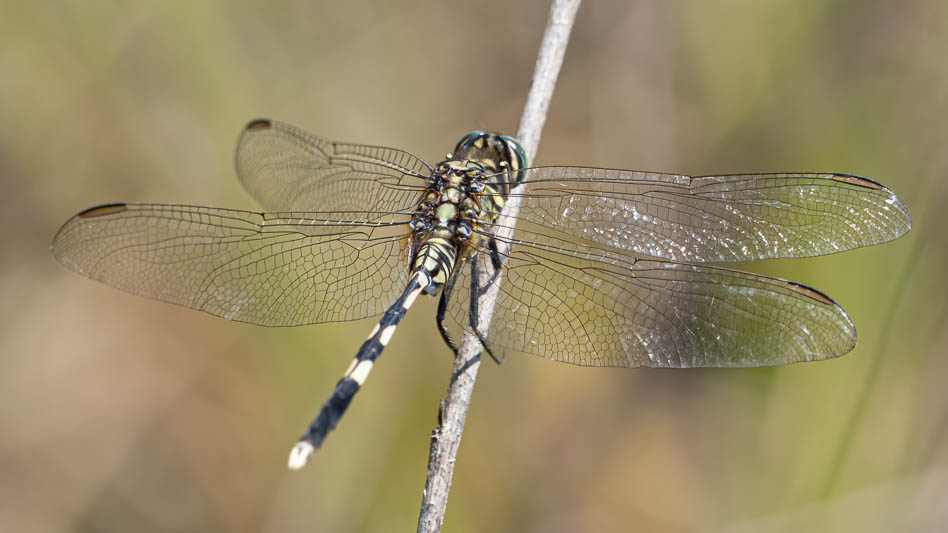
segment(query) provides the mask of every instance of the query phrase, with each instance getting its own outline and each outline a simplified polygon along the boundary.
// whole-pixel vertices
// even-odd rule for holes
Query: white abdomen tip
[[[292,470],[298,470],[307,464],[315,451],[315,447],[310,443],[306,441],[299,441],[293,448],[289,456],[288,467]]]

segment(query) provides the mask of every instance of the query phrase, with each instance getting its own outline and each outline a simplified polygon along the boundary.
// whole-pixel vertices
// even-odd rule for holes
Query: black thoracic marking
[[[91,218],[119,213],[127,210],[127,204],[123,203],[110,203],[97,206],[81,211],[78,215],[79,218]]]
[[[448,266],[452,265],[454,258],[448,252],[450,244],[448,243],[432,243],[431,252],[435,257],[437,263],[441,270],[446,270]]]

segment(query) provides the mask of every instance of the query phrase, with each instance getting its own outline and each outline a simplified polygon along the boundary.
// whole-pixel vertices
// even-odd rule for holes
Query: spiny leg
[[[459,353],[459,349],[451,337],[444,325],[444,319],[446,315],[447,306],[453,292],[456,281],[464,269],[464,265],[461,265],[448,280],[445,286],[440,299],[436,319],[439,330],[445,342],[454,353],[456,359]],[[468,360],[460,369],[456,369],[451,378],[452,383],[471,366],[479,362],[482,354],[479,353]]]
[[[494,267],[494,271],[487,283],[483,287],[478,284],[479,275],[476,258],[471,263],[471,279],[470,283],[471,289],[469,317],[469,322],[473,331],[484,349],[497,364],[502,364],[503,359],[498,357],[494,354],[479,328],[479,299],[486,289],[498,279],[500,271],[500,261],[499,256],[494,239],[490,238],[491,259]]]
[[[488,242],[488,247],[490,251],[490,257],[494,271],[488,284],[494,283],[500,274],[503,263],[503,259],[497,246],[497,242],[495,236],[490,236]]]
[[[330,431],[334,429],[355,395],[366,380],[376,360],[393,335],[398,324],[419,294],[432,282],[430,277],[424,270],[416,270],[404,292],[384,314],[375,328],[359,350],[342,378],[337,384],[333,392],[307,430],[294,447],[289,458],[289,468],[296,470],[304,466],[322,443]]]
[[[454,286],[463,268],[457,268],[444,287],[439,303],[436,319],[437,325],[443,339],[457,357],[459,348],[451,337],[444,324],[448,303],[453,292]],[[494,270],[491,279],[479,290],[481,291],[498,280],[502,265],[502,261],[495,239],[492,235],[487,242],[490,250],[490,256]],[[475,329],[476,335],[486,349],[486,345],[480,332]],[[476,268],[472,266],[472,287],[476,280]],[[495,361],[501,362],[488,349],[488,352]],[[477,323],[477,319],[469,321],[472,326]],[[476,261],[476,257],[470,260],[472,263]]]
[[[445,343],[447,344],[457,358],[459,349],[444,324],[448,303],[451,297],[457,279],[463,268],[457,268],[444,286],[439,302],[436,318],[437,327]]]

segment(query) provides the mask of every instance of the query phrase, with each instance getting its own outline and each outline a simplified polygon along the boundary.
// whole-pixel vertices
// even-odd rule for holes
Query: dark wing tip
[[[102,217],[125,212],[128,207],[126,203],[108,203],[91,207],[84,210],[69,219],[62,225],[54,236],[49,249],[59,258],[60,251],[57,245],[61,243],[61,238],[67,230],[75,224],[77,220],[82,220]],[[61,258],[59,262],[63,262]]]
[[[833,343],[833,346],[826,345],[824,350],[821,350],[819,359],[833,358],[841,356],[849,352],[856,346],[857,338],[857,333],[854,324],[846,312],[830,297],[817,289],[792,281],[785,281],[785,288],[827,306],[833,307],[843,320],[839,324],[841,328],[841,335],[839,343]]]
[[[833,180],[852,185],[877,190],[887,189],[885,186],[878,182],[871,179],[856,175],[848,174],[834,174],[832,178]]]
[[[901,225],[895,228],[892,236],[888,240],[893,240],[900,237],[911,230],[912,224],[911,216],[907,206],[904,203],[891,189],[880,183],[874,180],[856,175],[839,173],[832,176],[832,180],[855,186],[881,191],[890,197],[885,201],[892,206],[901,216]]]
[[[245,126],[245,130],[249,130],[268,129],[272,126],[271,120],[267,119],[253,119]]]
[[[787,289],[817,301],[823,304],[836,307],[837,303],[824,293],[814,288],[792,281],[787,281],[785,285]]]
[[[80,212],[77,216],[84,219],[110,215],[126,211],[127,207],[127,203],[109,203],[88,208]]]

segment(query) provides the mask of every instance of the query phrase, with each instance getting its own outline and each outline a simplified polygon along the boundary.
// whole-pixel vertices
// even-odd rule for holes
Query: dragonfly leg
[[[471,294],[470,301],[469,322],[473,331],[484,349],[497,364],[502,364],[504,358],[499,358],[494,354],[479,328],[479,313],[478,302],[480,297],[488,287],[490,287],[498,277],[500,270],[496,268],[490,280],[484,286],[480,286],[477,282],[479,275],[476,259],[471,262]],[[492,260],[497,261],[492,257],[496,251],[496,245],[492,245],[491,250]]]
[[[296,470],[304,466],[322,443],[330,431],[334,429],[354,397],[366,380],[376,360],[393,335],[396,327],[419,294],[431,283],[431,278],[424,270],[418,270],[409,283],[405,291],[383,315],[378,324],[359,350],[344,375],[339,381],[329,399],[325,402],[317,416],[292,450],[289,459],[289,468]]]
[[[453,292],[454,286],[462,268],[458,268],[452,276],[448,280],[443,289],[439,303],[436,318],[437,327],[444,341],[452,351],[457,358],[458,353],[458,348],[444,324],[444,320],[446,315],[448,302]]]
[[[494,236],[491,236],[488,241],[488,245],[490,252],[489,258],[490,257],[494,271],[488,284],[492,284],[496,281],[500,274],[503,263],[502,257],[497,246],[497,242]]]

